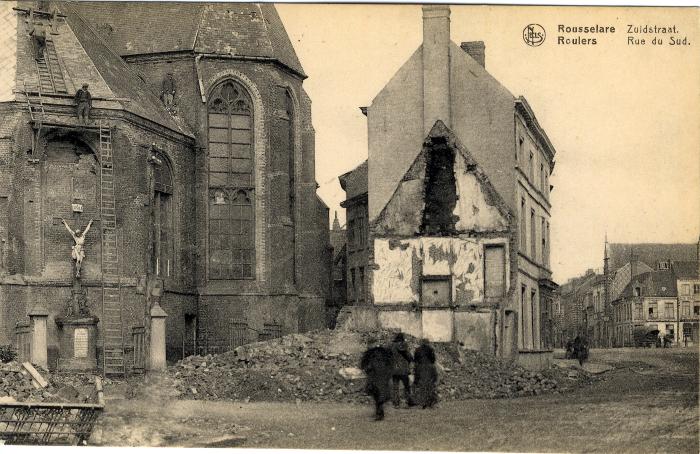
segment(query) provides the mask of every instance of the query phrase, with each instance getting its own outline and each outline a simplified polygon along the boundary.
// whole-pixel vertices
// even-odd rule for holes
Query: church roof
[[[261,57],[277,61],[305,78],[305,74],[274,5],[267,3],[258,4],[254,3],[150,2],[91,2],[76,2],[75,7],[110,43],[121,56],[176,52],[210,53],[246,57]]]
[[[96,78],[94,72],[88,78],[81,78],[80,83],[86,82],[90,84],[91,88],[97,85],[105,85],[109,91],[110,97],[118,99],[126,110],[183,134],[193,135],[184,124],[175,120],[164,108],[157,96],[150,91],[146,83],[96,34],[94,30],[74,8],[74,4],[62,3],[60,10],[66,17],[66,22],[84,50],[90,60],[84,62],[86,67],[91,64],[98,74],[100,81]],[[76,58],[76,55],[60,55],[61,51],[70,52],[70,47],[64,50],[57,46],[61,60],[66,61]]]
[[[46,62],[51,71],[53,83],[47,86],[45,79],[41,79],[38,68],[31,53],[31,40],[24,24],[27,20],[25,4],[13,2],[0,2],[0,23],[7,26],[0,29],[0,43],[9,45],[0,49],[7,64],[0,67],[0,101],[26,101],[23,91],[35,92],[41,87],[44,107],[72,105],[72,99],[77,89],[86,83],[93,98],[93,108],[127,111],[176,132],[192,137],[192,133],[186,125],[168,113],[158,98],[147,85],[95,31],[93,27],[77,12],[73,3],[63,2],[57,4],[60,16],[56,23],[56,33],[47,33],[47,50],[50,43],[51,55]],[[50,21],[44,14],[33,19],[49,27]],[[46,114],[52,114],[50,107]]]

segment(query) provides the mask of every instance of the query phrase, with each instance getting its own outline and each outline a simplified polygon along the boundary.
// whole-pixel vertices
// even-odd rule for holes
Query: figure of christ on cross
[[[83,248],[85,241],[85,237],[90,229],[93,222],[93,220],[91,219],[83,232],[81,234],[80,230],[73,231],[64,219],[61,219],[64,225],[74,239],[75,243],[72,247],[72,251],[71,256],[75,262],[76,268],[76,278],[80,278],[80,273],[82,262],[85,256]]]

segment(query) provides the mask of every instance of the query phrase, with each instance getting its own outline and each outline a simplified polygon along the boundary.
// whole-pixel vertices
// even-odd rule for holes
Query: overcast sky
[[[592,267],[601,267],[605,232],[611,242],[696,242],[700,233],[700,83],[698,10],[679,9],[579,8],[452,6],[451,35],[453,42],[484,40],[486,45],[486,68],[514,94],[526,96],[558,152],[552,183],[552,268],[559,283]],[[316,170],[322,198],[344,223],[344,211],[338,205],[345,198],[336,178],[367,158],[366,119],[358,108],[367,105],[422,42],[421,7],[416,5],[281,5],[277,7],[308,77],[304,84],[313,102],[313,120],[316,131]],[[667,46],[668,35],[663,46],[632,46],[627,43],[627,24],[676,24],[680,36],[688,36],[690,46]],[[558,26],[615,25],[615,35],[597,35],[597,46],[556,45]],[[522,30],[529,23],[541,24],[549,34],[541,47],[527,47],[522,40]]]

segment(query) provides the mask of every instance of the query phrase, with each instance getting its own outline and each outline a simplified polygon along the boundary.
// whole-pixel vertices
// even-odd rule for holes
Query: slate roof
[[[616,270],[630,261],[630,252],[633,252],[636,259],[643,262],[653,269],[656,269],[658,262],[667,260],[678,261],[684,261],[697,260],[697,245],[677,243],[673,244],[647,243],[635,244],[610,243],[609,248],[610,270]]]
[[[276,60],[304,77],[304,72],[280,18],[273,4],[238,3],[164,2],[92,2],[79,2],[75,6],[85,18],[97,28],[121,56],[184,51],[221,54],[248,57],[264,57]]]
[[[678,279],[699,279],[698,261],[678,261],[676,262],[672,262],[672,269]]]
[[[620,298],[632,297],[634,294],[633,290],[637,286],[642,287],[642,297],[677,297],[677,288],[676,277],[672,270],[664,270],[662,271],[654,271],[641,274],[632,279],[620,296]]]
[[[350,199],[368,192],[368,162],[366,159],[365,161],[352,170],[338,177],[342,188],[346,193],[347,199]]]
[[[120,102],[124,109],[142,117],[189,136],[193,136],[192,132],[183,124],[175,120],[164,108],[157,96],[151,92],[145,82],[111,49],[107,43],[98,36],[94,30],[74,8],[71,3],[61,3],[60,12],[66,15],[66,22],[89,58],[91,63],[116,99],[125,99]],[[69,56],[63,57],[59,54],[59,58],[69,58]],[[61,52],[58,46],[56,51]]]

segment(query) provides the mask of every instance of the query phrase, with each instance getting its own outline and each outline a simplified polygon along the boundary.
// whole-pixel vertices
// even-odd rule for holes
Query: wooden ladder
[[[112,133],[111,127],[101,120],[99,126],[100,160],[100,173],[102,252],[101,256],[102,274],[102,316],[104,375],[125,375],[123,330],[118,247],[118,238],[116,226],[115,185],[115,174],[113,164]]]
[[[51,39],[47,39],[45,52],[47,67],[50,73],[53,84],[54,93],[67,93],[67,89],[54,43]]]
[[[29,88],[23,80],[23,89],[31,121],[33,123],[34,131],[32,135],[32,156],[35,156],[38,140],[41,134],[42,124],[45,114],[41,87],[40,85]]]
[[[52,76],[49,68],[45,58],[38,60],[34,59],[35,63],[38,77],[38,85],[43,93],[50,93],[54,92],[54,88]]]
[[[23,89],[29,112],[31,121],[40,123],[44,115],[44,109],[41,86],[32,87],[28,87],[26,83],[23,80]]]
[[[67,93],[67,87],[64,80],[55,46],[52,40],[46,38],[44,53],[41,59],[34,60],[37,72],[39,85],[43,93]]]

